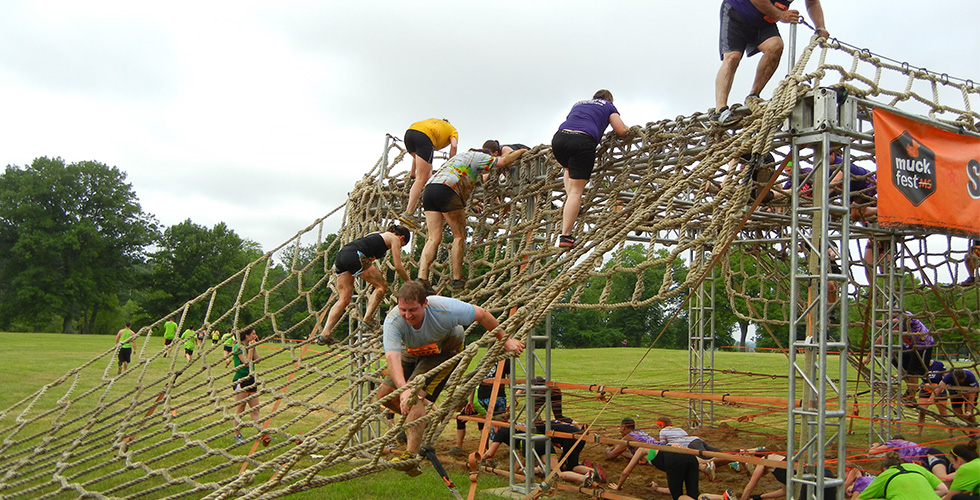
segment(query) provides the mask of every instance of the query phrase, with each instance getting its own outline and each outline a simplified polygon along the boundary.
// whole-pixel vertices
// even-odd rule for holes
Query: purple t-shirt
[[[619,113],[616,107],[610,102],[603,99],[589,99],[575,103],[567,116],[565,121],[560,125],[559,130],[572,130],[586,132],[598,142],[601,138],[603,133],[609,124],[609,116],[614,113]]]
[[[648,444],[655,444],[660,445],[665,443],[659,441],[651,436],[647,432],[640,430],[635,430],[630,432],[627,436],[629,440],[641,442]]]
[[[852,492],[863,492],[867,487],[876,477],[872,475],[865,475],[856,478],[852,484]]]
[[[973,387],[973,388],[980,387],[978,384],[978,380],[975,374],[969,370],[964,370],[965,379],[964,383],[957,383],[954,377],[954,373],[952,371],[943,377],[942,381],[948,386]],[[951,392],[958,393],[955,389],[950,389]]]
[[[934,338],[928,334],[929,330],[921,321],[913,317],[911,312],[905,311],[906,318],[898,318],[899,323],[898,330],[902,331],[902,338],[906,348],[914,347],[921,350],[934,344]],[[906,331],[906,324],[908,328]]]
[[[765,20],[764,14],[755,7],[750,0],[724,0],[725,3],[729,4],[738,16],[739,20],[746,24],[756,26],[769,24],[769,21]],[[770,0],[772,4],[780,3],[788,7],[792,0]]]
[[[922,447],[913,442],[897,439],[893,439],[882,444],[890,448],[891,448],[898,453],[901,459],[907,462],[922,462],[929,453],[928,448]]]

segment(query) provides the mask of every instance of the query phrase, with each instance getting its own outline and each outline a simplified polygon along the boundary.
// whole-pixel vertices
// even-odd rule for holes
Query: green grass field
[[[120,424],[118,414],[134,399],[152,398],[159,390],[152,387],[137,392],[137,382],[150,383],[166,374],[172,358],[159,358],[143,365],[109,384],[104,383],[116,375],[115,360],[110,351],[114,337],[49,334],[22,334],[0,333],[0,378],[6,382],[0,400],[0,437],[18,440],[49,427],[51,422],[71,421],[73,408],[64,414],[59,411],[59,399],[90,400],[89,405],[104,408],[99,414],[85,416],[89,421],[103,419],[109,431]],[[553,380],[567,383],[663,390],[688,391],[688,352],[681,351],[610,348],[553,351]],[[634,416],[641,428],[649,428],[656,419],[665,414],[683,426],[688,416],[688,399],[665,397],[615,396],[605,404],[593,392],[566,390],[564,394],[564,413],[584,423],[594,419],[596,431],[614,438],[620,418]],[[713,393],[786,399],[788,362],[781,353],[714,353],[716,371]],[[712,429],[726,431],[710,435],[714,446],[741,447],[764,441],[770,446],[785,442],[786,410],[757,404],[704,403],[705,410],[714,417]],[[417,499],[449,496],[443,483],[429,467],[424,475],[409,481],[403,474],[390,470],[288,496],[295,499],[318,498],[325,494],[338,498],[376,498]],[[200,474],[199,481],[218,478],[227,473],[219,456],[197,461],[192,451],[184,450],[162,459],[166,467],[189,462],[174,474]],[[122,495],[136,495],[140,492],[126,489],[127,482],[143,472],[139,470],[127,470],[108,478],[101,469],[86,474],[99,489],[118,488]],[[190,430],[192,437],[222,447],[233,447],[225,423],[202,430]],[[859,448],[867,444],[867,423],[856,420],[848,447]],[[469,484],[465,470],[447,459],[447,470],[464,493]],[[436,449],[444,453],[451,445],[456,425],[448,424]],[[140,342],[134,348],[134,360],[142,351],[147,357],[163,344],[160,338],[151,338],[144,352]],[[169,431],[149,440],[157,455],[168,449]],[[504,486],[506,482],[489,474],[480,474],[480,489]],[[201,406],[190,395],[180,408],[181,415],[193,416]],[[58,379],[64,379],[30,403],[5,411]],[[476,426],[470,425],[466,448],[476,448]],[[0,459],[15,450],[29,446],[4,443]],[[98,455],[97,445],[88,451],[81,441],[75,448],[75,453]],[[202,394],[225,389],[220,383],[195,389]],[[156,484],[161,489],[148,497],[155,498],[169,495],[163,479]],[[216,369],[213,380],[230,382],[230,377]],[[220,348],[207,354],[213,363],[221,359]],[[281,425],[295,414],[284,413],[272,425]],[[323,399],[342,392],[339,388],[322,392]],[[603,445],[592,444],[588,451],[595,452]],[[83,434],[91,430],[75,423]],[[189,492],[191,498],[204,496]]]

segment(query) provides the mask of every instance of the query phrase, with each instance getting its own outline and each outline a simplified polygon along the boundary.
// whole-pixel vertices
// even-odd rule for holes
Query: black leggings
[[[951,500],[980,500],[980,496],[974,494],[968,493],[960,493],[951,497]]]

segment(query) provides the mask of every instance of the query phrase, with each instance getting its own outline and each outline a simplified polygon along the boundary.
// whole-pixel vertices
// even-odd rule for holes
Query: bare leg
[[[421,446],[421,438],[426,426],[424,423],[406,429],[407,441],[406,451],[417,454]],[[425,411],[425,399],[426,394],[424,391],[420,391],[418,396],[419,400],[414,406],[410,408],[406,419],[406,423],[411,423],[424,415]]]
[[[331,308],[329,312],[327,322],[323,333],[329,337],[340,318],[350,303],[353,291],[353,286],[354,278],[349,272],[345,272],[337,276],[338,299]]]
[[[716,109],[720,109],[726,105],[729,97],[735,74],[742,57],[742,52],[728,52],[723,55],[722,63],[716,76],[715,89]]]
[[[465,221],[462,209],[443,214],[450,227],[453,236],[453,240],[451,250],[451,272],[454,280],[462,279],[462,267],[464,254],[465,236]]]
[[[780,61],[783,48],[783,41],[779,36],[773,36],[761,43],[758,47],[763,54],[758,66],[755,78],[751,89],[751,93],[760,94],[777,69]]]
[[[582,179],[570,179],[568,169],[565,169],[565,173],[566,199],[563,208],[562,230],[561,234],[567,235],[571,234],[580,211],[581,203],[581,199],[588,180]]]
[[[376,266],[372,265],[359,276],[374,287],[374,289],[369,299],[364,316],[365,321],[372,323],[374,322],[374,315],[383,298],[387,292],[387,283],[379,270]]]
[[[425,185],[431,176],[432,170],[432,164],[414,154],[413,155],[413,167],[416,177],[410,191],[408,204],[406,210],[405,215],[413,215]]]
[[[435,257],[439,245],[442,239],[443,231],[444,217],[442,213],[434,211],[426,211],[425,215],[427,230],[426,241],[420,257],[419,264],[418,278],[421,280],[429,280],[429,269]]]

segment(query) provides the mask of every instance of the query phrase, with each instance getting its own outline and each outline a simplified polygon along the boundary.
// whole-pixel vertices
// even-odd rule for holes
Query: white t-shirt
[[[464,341],[464,327],[472,323],[475,318],[476,310],[474,306],[456,299],[434,295],[427,298],[422,326],[418,329],[413,328],[400,315],[397,307],[392,309],[386,317],[383,326],[383,343],[385,351],[400,351],[404,348],[408,349],[425,346],[435,343],[442,348],[443,343],[450,339],[454,339],[453,345],[462,345]]]

